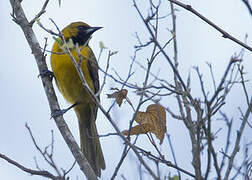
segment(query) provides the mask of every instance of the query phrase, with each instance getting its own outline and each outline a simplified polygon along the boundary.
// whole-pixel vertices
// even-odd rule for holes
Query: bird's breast
[[[64,97],[68,102],[72,104],[78,102],[85,101],[89,101],[91,100],[88,94],[84,88],[75,67],[68,54],[51,54],[51,65],[54,75],[55,76],[57,85],[60,91]],[[81,68],[85,78],[89,86],[93,91],[94,88],[93,83],[91,78],[90,75],[87,64],[88,60],[87,59],[83,59],[81,64]],[[74,49],[72,52],[73,57],[78,61],[78,55]],[[81,52],[82,56],[87,57],[88,55],[85,50],[85,48],[83,48]],[[52,50],[54,51],[52,52],[58,52],[56,51]]]

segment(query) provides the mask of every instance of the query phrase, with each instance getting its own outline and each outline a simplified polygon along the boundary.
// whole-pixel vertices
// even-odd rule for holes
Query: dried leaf
[[[153,104],[149,106],[148,105],[146,112],[138,112],[136,117],[135,120],[139,125],[132,127],[131,131],[125,130],[122,132],[124,135],[128,135],[128,134],[132,135],[141,134],[146,134],[147,132],[151,132],[160,140],[160,144],[162,144],[166,130],[166,112],[163,106],[157,104]]]
[[[152,129],[153,131],[153,127],[149,124],[145,123],[147,124],[137,125],[131,128],[130,133],[130,135],[143,134],[145,134],[151,131]],[[123,132],[122,130],[122,134],[127,136],[128,134],[129,136],[129,132],[128,130],[124,130]]]
[[[123,99],[125,99],[127,96],[128,91],[125,89],[120,90],[116,89],[112,89],[114,90],[118,90],[117,91],[111,94],[107,94],[107,98],[115,98],[118,105],[121,106]]]

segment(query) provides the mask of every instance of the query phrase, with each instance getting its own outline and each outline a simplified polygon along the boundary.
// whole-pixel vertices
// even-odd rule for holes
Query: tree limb
[[[11,5],[13,9],[13,13],[12,16],[15,22],[20,26],[23,31],[27,41],[31,49],[36,61],[40,74],[42,74],[46,71],[48,71],[48,68],[42,52],[40,48],[39,43],[35,35],[31,26],[26,17],[20,2],[19,0],[10,0]],[[96,180],[97,178],[93,170],[88,162],[86,158],[81,151],[79,147],[61,114],[60,116],[54,117],[55,122],[64,139],[81,169],[88,179]],[[48,76],[43,76],[41,79],[49,104],[52,114],[60,109],[54,89],[51,81]]]

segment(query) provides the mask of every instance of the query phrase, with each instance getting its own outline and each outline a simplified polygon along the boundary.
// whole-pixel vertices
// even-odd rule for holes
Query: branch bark
[[[11,5],[13,9],[13,13],[12,15],[13,19],[21,28],[31,49],[36,61],[40,75],[48,71],[48,68],[43,53],[40,48],[39,43],[33,31],[32,26],[28,21],[26,17],[20,2],[19,0],[10,0]],[[81,169],[88,179],[92,180],[96,180],[97,178],[93,170],[89,164],[86,158],[81,151],[79,147],[61,114],[60,116],[54,117],[55,122],[58,128],[69,148]],[[42,76],[41,78],[44,89],[47,97],[52,114],[58,111],[60,108],[50,77],[46,76]]]

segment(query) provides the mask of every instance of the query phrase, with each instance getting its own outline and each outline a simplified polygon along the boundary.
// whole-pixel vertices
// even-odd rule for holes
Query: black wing
[[[90,75],[91,78],[93,82],[94,86],[95,93],[97,93],[99,91],[100,87],[99,81],[98,70],[98,63],[92,50],[91,49],[90,47],[90,52],[91,52],[89,57],[88,58],[88,68]]]
[[[99,81],[98,68],[98,63],[93,52],[90,47],[90,52],[91,52],[89,57],[88,60],[88,64],[87,62],[89,72],[90,74],[90,76],[93,82],[94,86],[95,93],[97,93],[99,91],[100,87]],[[96,120],[97,113],[98,107],[97,105],[96,105],[93,110],[94,110],[95,120]],[[100,96],[98,96],[98,100],[100,101]]]

